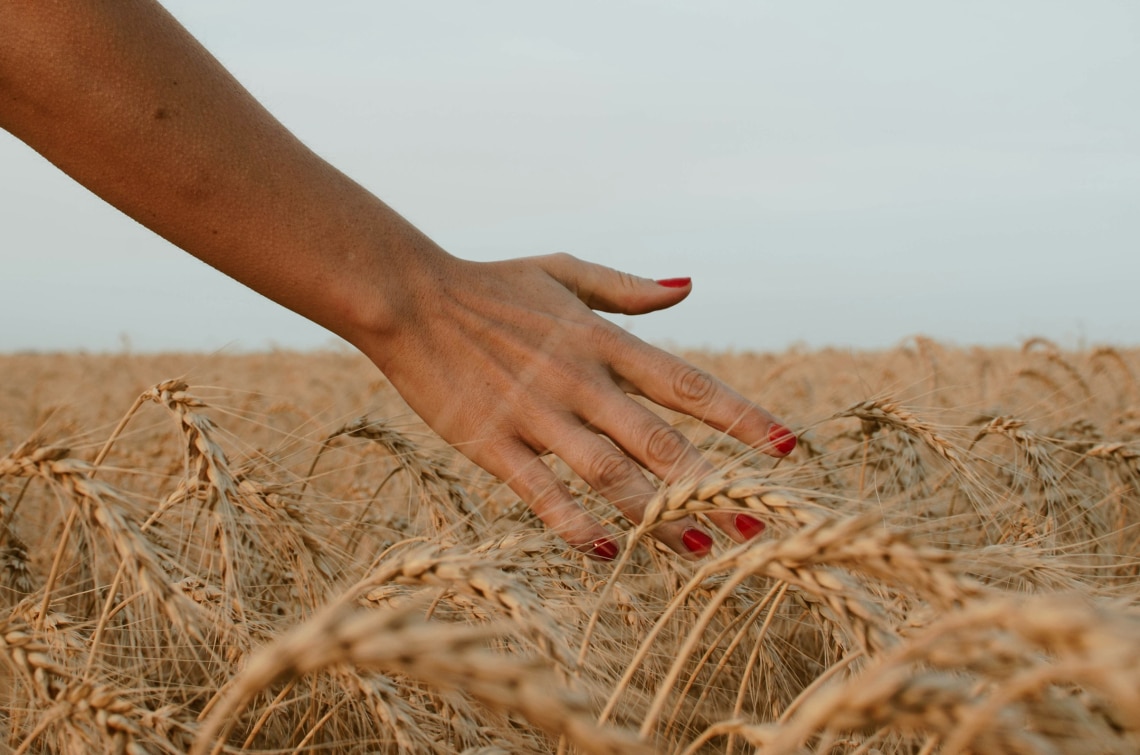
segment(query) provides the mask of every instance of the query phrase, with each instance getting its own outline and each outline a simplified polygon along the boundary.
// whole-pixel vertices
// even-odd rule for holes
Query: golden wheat
[[[556,464],[586,504],[625,538],[615,563],[595,563],[560,542],[500,483],[473,467],[428,432],[369,363],[352,354],[0,356],[6,379],[0,394],[0,751],[23,753],[149,752],[616,753],[1128,753],[1140,750],[1140,428],[1135,351],[1110,347],[1070,353],[1042,338],[1011,349],[959,349],[920,337],[881,353],[689,354],[685,356],[786,417],[801,434],[798,451],[778,463],[688,419],[669,414],[717,466],[717,474],[661,487],[640,524],[633,526]],[[656,546],[651,533],[662,523],[717,510],[746,510],[769,525],[765,536],[740,546],[720,534],[710,557],[691,564]]]

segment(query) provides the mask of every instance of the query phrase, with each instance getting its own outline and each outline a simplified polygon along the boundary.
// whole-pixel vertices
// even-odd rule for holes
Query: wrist
[[[390,344],[411,326],[413,321],[434,308],[433,302],[453,276],[453,267],[462,263],[389,208],[383,205],[383,217],[370,226],[373,230],[357,249],[345,253],[346,263],[338,274],[337,295],[319,297],[335,308],[328,322],[318,321],[372,358],[382,370]]]

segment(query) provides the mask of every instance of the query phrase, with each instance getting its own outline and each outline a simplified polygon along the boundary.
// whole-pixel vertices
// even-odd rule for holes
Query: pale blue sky
[[[165,3],[269,108],[314,149],[386,200],[453,253],[476,260],[564,251],[650,277],[694,276],[694,294],[672,311],[617,320],[648,340],[676,346],[776,350],[795,344],[862,348],[892,345],[915,333],[962,344],[1012,344],[1036,334],[1067,343],[1140,343],[1140,4],[1133,2],[788,2],[608,0],[604,2],[331,2],[180,0]],[[0,241],[5,283],[0,301],[0,350],[117,349],[124,334],[137,350],[306,347],[331,343],[333,337],[209,269],[101,203],[15,139],[0,131]]]

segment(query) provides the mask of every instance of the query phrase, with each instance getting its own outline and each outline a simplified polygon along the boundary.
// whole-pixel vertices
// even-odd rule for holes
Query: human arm
[[[694,416],[774,454],[785,453],[790,439],[770,415],[683,361],[639,341],[590,310],[645,313],[677,303],[689,293],[689,285],[664,286],[560,255],[492,263],[468,263],[446,253],[391,208],[306,148],[243,89],[160,5],[142,0],[43,2],[0,0],[0,124],[111,204],[205,262],[343,337],[369,356],[426,422],[467,456],[504,480],[561,536],[575,546],[605,557],[607,532],[562,486],[538,455],[554,452],[635,522],[654,490],[640,466],[669,481],[712,470],[679,432],[626,395],[631,392]],[[680,553],[695,554],[687,533],[700,530],[693,520],[659,526],[656,536]],[[737,540],[743,538],[731,515],[713,515],[714,521]]]

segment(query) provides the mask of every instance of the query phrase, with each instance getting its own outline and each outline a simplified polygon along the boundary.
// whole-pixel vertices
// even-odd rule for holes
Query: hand
[[[471,263],[446,256],[417,296],[410,296],[397,311],[397,324],[359,345],[380,367],[412,408],[438,433],[477,464],[505,481],[552,530],[573,546],[598,558],[612,559],[618,551],[605,528],[569,492],[539,457],[552,452],[636,524],[656,489],[642,469],[668,482],[715,471],[678,430],[626,394],[641,395],[657,404],[690,415],[776,457],[786,455],[795,447],[795,437],[769,414],[701,370],[638,339],[591,311],[643,314],[677,304],[692,290],[686,279],[664,285],[560,254],[494,263]],[[695,559],[707,553],[713,541],[692,517],[656,526],[654,535],[678,554]],[[758,533],[764,526],[747,514],[709,513],[709,519],[738,543]]]
[[[306,148],[276,120],[157,3],[79,3],[62,14],[49,3],[6,3],[0,59],[0,124],[107,201],[205,262],[355,344],[383,370],[410,405],[445,439],[481,466],[507,482],[545,523],[572,545],[599,558],[613,558],[618,550],[600,523],[580,506],[539,457],[550,451],[637,523],[655,490],[643,469],[669,482],[714,471],[681,434],[627,394],[691,415],[775,456],[790,452],[796,439],[761,409],[689,364],[640,341],[590,310],[639,314],[671,306],[687,296],[689,285],[665,286],[561,255],[489,264],[466,263],[447,254],[391,208]],[[712,540],[691,518],[655,527],[654,535],[677,552],[692,558],[708,553]],[[710,519],[736,541],[757,533],[762,525],[745,514],[709,514]]]

